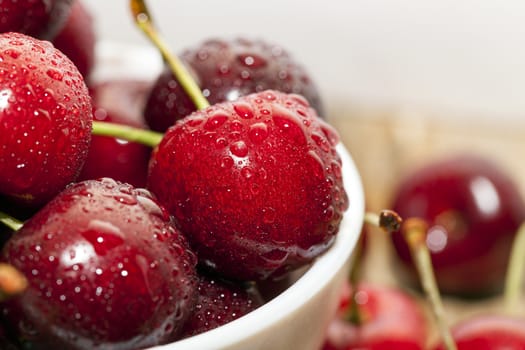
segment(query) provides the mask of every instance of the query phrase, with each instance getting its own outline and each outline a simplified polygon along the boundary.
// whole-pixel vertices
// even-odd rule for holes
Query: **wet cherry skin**
[[[216,38],[207,40],[195,47],[184,50],[180,56],[192,72],[204,95],[211,104],[226,101],[233,101],[241,96],[270,89],[288,93],[294,93],[303,95],[320,116],[324,115],[321,99],[315,84],[306,71],[282,46],[270,43],[263,40],[250,40],[245,38],[223,39]],[[196,109],[188,96],[167,67],[156,81],[149,96],[144,113],[148,125],[154,130],[163,132],[177,120],[187,116]]]
[[[136,349],[172,341],[176,338],[193,307],[197,283],[195,255],[189,250],[186,239],[174,226],[171,218],[148,191],[105,178],[72,184],[36,214],[6,243],[1,253],[1,259],[12,264],[25,274],[29,281],[29,288],[22,294],[1,305],[2,314],[14,335],[33,349]]]
[[[234,102],[224,102],[194,113],[178,122],[168,131],[152,156],[148,178],[148,187],[168,209],[175,219],[179,228],[185,232],[201,263],[230,279],[253,280],[277,276],[310,262],[331,246],[348,203],[342,180],[341,161],[335,147],[338,137],[335,131],[319,118],[303,97],[271,90],[245,96]]]
[[[226,324],[243,316],[254,310],[263,304],[263,300],[255,285],[251,284],[245,285],[228,281],[202,273],[199,277],[199,282],[197,290],[197,300],[191,316],[186,322],[182,333],[182,337],[193,336]]]
[[[38,206],[49,200],[76,178],[86,158],[91,136],[92,114],[91,99],[84,81],[74,64],[62,53],[54,48],[49,42],[39,40],[17,33],[0,33],[0,103],[0,190],[0,194],[27,205]]]
[[[413,172],[402,180],[394,197],[392,208],[405,218],[416,216],[425,219],[429,224],[426,243],[430,250],[438,284],[443,293],[472,296],[488,294],[501,290],[505,275],[508,257],[513,239],[518,228],[525,218],[525,205],[516,186],[510,177],[493,162],[483,157],[470,154],[463,154],[435,161]],[[393,234],[393,242],[400,258],[413,271],[409,250],[400,232]]]

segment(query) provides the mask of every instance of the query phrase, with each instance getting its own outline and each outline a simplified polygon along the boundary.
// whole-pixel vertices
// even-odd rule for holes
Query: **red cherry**
[[[361,320],[361,324],[354,324],[343,318],[351,303],[351,287],[345,283],[341,298],[340,311],[328,328],[323,350],[349,350],[353,349],[380,350],[420,350],[425,349],[429,333],[427,322],[421,306],[414,298],[401,290],[393,287],[376,286],[365,283],[358,287],[358,291],[355,296],[359,313]]]
[[[75,64],[82,75],[87,78],[94,67],[95,61],[95,51],[96,37],[94,27],[94,23],[92,15],[80,0],[74,0],[72,7],[65,24],[61,30],[52,41],[55,47],[68,56]]]
[[[454,326],[451,330],[458,350],[514,350],[525,349],[525,319],[499,315],[482,315],[466,320]],[[443,345],[439,345],[434,349],[439,350],[444,350]]]
[[[55,195],[76,178],[86,158],[91,136],[92,114],[90,97],[82,77],[71,61],[49,43],[16,33],[0,34],[0,135],[0,193],[28,204],[35,205],[44,203]]]
[[[193,307],[196,288],[195,256],[187,249],[187,241],[174,227],[170,216],[146,190],[138,189],[106,178],[98,181],[87,181],[69,186],[34,216],[9,240],[2,250],[2,259],[18,268],[29,279],[29,287],[24,293],[1,305],[4,316],[18,338],[38,349],[117,349],[142,348],[174,340]]]
[[[196,303],[192,313],[185,325],[182,333],[182,337],[193,336],[218,327],[237,319],[247,314],[262,305],[263,301],[257,289],[252,285],[245,286],[205,275],[201,275],[199,281],[197,293],[198,295]]]
[[[275,91],[266,91],[242,97],[235,102],[224,102],[194,113],[178,122],[168,130],[152,157],[147,185],[174,216],[179,227],[188,237],[202,263],[231,279],[261,279],[279,275],[309,262],[330,247],[333,242],[348,201],[343,187],[340,158],[336,151],[337,136],[334,130],[317,117],[304,98]]]
[[[186,62],[195,75],[195,79],[202,90],[204,95],[211,104],[226,101],[233,101],[241,96],[270,89],[284,92],[301,94],[306,98],[319,115],[323,115],[320,97],[315,85],[302,66],[293,60],[283,47],[260,40],[250,40],[239,38],[231,40],[224,40],[218,39],[205,41],[197,47],[188,49],[181,55],[181,59]],[[150,128],[163,132],[177,120],[182,118],[196,110],[194,104],[170,71],[166,68],[154,85],[149,97],[144,114]]]
[[[428,221],[429,226],[426,242],[431,254],[437,281],[442,292],[466,295],[477,295],[494,292],[501,290],[507,266],[508,256],[516,231],[525,218],[525,205],[519,194],[518,189],[508,176],[493,163],[478,156],[462,155],[435,162],[416,171],[402,181],[394,198],[393,209],[403,217],[420,217]],[[410,266],[413,272],[409,250],[401,234],[397,232],[392,237],[397,252],[403,262]]]
[[[7,0],[1,2],[0,19],[0,33],[11,32],[18,32],[43,39],[52,39],[64,24],[71,7],[72,0]]]

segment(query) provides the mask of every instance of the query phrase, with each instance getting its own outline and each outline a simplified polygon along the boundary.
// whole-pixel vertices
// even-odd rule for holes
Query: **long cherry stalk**
[[[525,222],[518,229],[513,243],[508,265],[503,296],[505,308],[507,313],[512,315],[520,313],[520,308],[517,306],[522,293],[522,288],[524,280],[525,266],[525,262],[524,258],[525,254]]]

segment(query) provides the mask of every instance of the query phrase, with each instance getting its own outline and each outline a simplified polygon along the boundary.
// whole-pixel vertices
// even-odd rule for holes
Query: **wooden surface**
[[[368,210],[376,212],[389,207],[393,189],[407,171],[436,158],[459,152],[475,152],[491,158],[501,166],[518,183],[522,195],[525,194],[525,162],[522,158],[525,153],[525,125],[502,125],[495,121],[478,122],[473,118],[458,119],[446,118],[439,119],[432,115],[421,112],[413,112],[357,108],[353,109],[332,107],[336,113],[329,113],[328,121],[338,130],[342,141],[354,159],[361,174],[366,196]],[[363,268],[363,278],[372,282],[407,287],[399,277],[399,267],[387,236],[378,230],[372,230],[368,237],[369,246]],[[476,314],[501,311],[502,305],[500,295],[491,298],[479,300],[465,300],[450,298],[444,300],[448,321],[451,325],[460,320]],[[411,290],[418,298],[425,303],[418,291]],[[522,309],[525,316],[525,308]]]

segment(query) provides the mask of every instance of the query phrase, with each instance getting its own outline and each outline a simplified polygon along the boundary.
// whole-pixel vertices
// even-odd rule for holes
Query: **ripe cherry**
[[[412,173],[401,182],[394,197],[393,207],[403,218],[418,217],[425,219],[429,226],[426,239],[426,243],[431,253],[436,276],[439,287],[442,292],[464,295],[477,295],[501,291],[507,266],[507,259],[515,232],[525,218],[525,205],[519,194],[518,189],[508,176],[493,163],[486,159],[471,155],[462,155],[435,162]],[[400,232],[392,236],[397,253],[403,262],[413,271],[409,250]]]
[[[357,308],[358,320],[350,320],[345,318],[349,315],[352,294],[350,285],[345,283],[341,296],[341,301],[338,313],[328,328],[323,350],[349,350],[353,349],[382,350],[421,350],[426,349],[429,333],[428,323],[421,304],[414,297],[395,287],[380,286],[363,283],[358,288],[355,298],[355,304]]]
[[[4,247],[1,254],[2,259],[18,268],[28,279],[30,285],[24,293],[1,305],[2,312],[13,334],[33,349],[127,349],[142,348],[171,341],[176,338],[192,309],[196,290],[195,256],[188,249],[186,238],[173,226],[172,219],[164,208],[159,205],[149,192],[107,179],[80,182],[68,187],[23,225]]]
[[[72,0],[8,0],[2,2],[0,12],[0,33],[11,32],[17,32],[26,34],[31,36],[49,40],[52,39],[64,24],[70,10]]]
[[[237,319],[245,315],[254,310],[263,304],[263,300],[256,287],[251,284],[244,285],[224,280],[207,275],[202,274],[199,278],[199,283],[197,291],[197,300],[191,316],[186,322],[182,333],[182,337],[193,336],[218,327]]]
[[[214,39],[206,41],[194,48],[187,49],[182,53],[181,58],[188,66],[195,75],[195,79],[210,104],[226,101],[233,101],[241,96],[270,89],[288,93],[296,93],[304,96],[319,115],[323,115],[321,100],[315,84],[301,65],[297,63],[283,47],[260,40],[251,40],[238,38],[231,40]],[[144,112],[147,123],[153,130],[164,131],[176,121],[196,110],[194,104],[174,77],[170,69],[166,68],[153,86]]]
[[[168,130],[152,157],[147,185],[174,216],[180,229],[186,233],[201,262],[227,277],[234,279],[261,279],[280,275],[309,262],[330,247],[334,239],[348,201],[342,182],[341,161],[335,147],[338,137],[335,131],[320,119],[304,98],[275,91],[267,91],[242,97],[234,102],[224,102],[194,113],[178,122]]]
[[[86,158],[91,136],[92,114],[91,100],[83,79],[78,70],[70,60],[48,42],[42,41],[17,33],[0,34],[0,125],[0,194],[26,204],[36,206],[46,202],[76,178]]]

